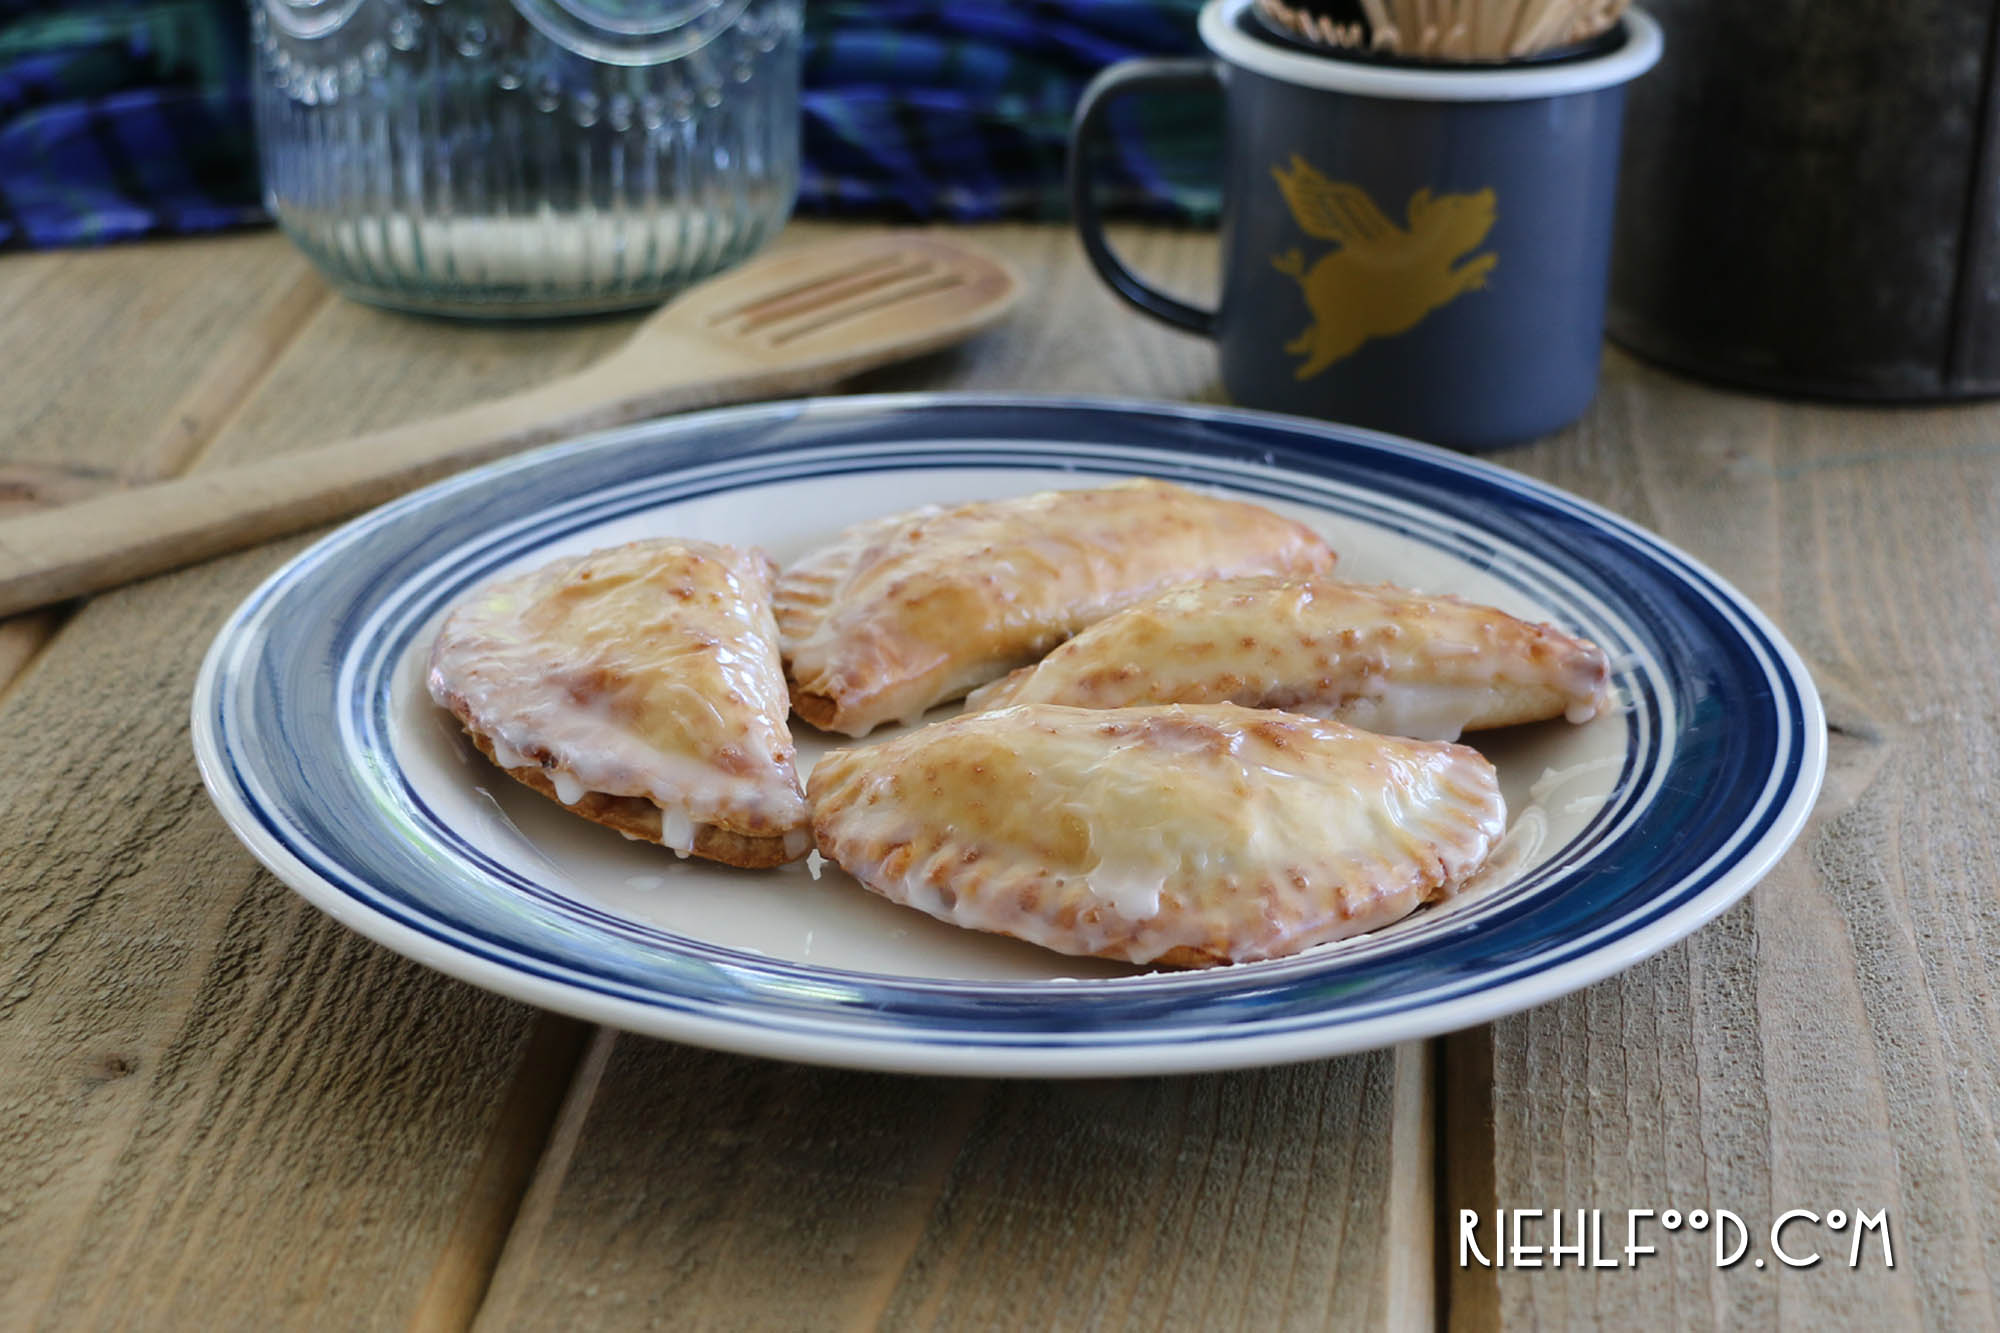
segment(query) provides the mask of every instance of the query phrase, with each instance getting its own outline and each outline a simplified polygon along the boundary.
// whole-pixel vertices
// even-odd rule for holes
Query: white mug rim
[[[1615,49],[1594,58],[1552,64],[1502,66],[1490,69],[1418,69],[1381,66],[1287,50],[1244,33],[1237,22],[1255,0],[1208,0],[1199,15],[1199,33],[1210,52],[1228,63],[1290,84],[1377,98],[1428,101],[1514,101],[1594,91],[1627,83],[1655,65],[1664,45],[1657,21],[1635,6],[1623,14],[1625,40]]]

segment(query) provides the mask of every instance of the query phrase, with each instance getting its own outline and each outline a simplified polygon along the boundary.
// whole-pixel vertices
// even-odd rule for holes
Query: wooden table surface
[[[258,867],[207,804],[189,752],[187,702],[199,658],[226,613],[306,538],[275,544],[0,627],[0,1328],[1012,1328],[1993,1327],[2000,1302],[2000,836],[1993,831],[2000,687],[2000,405],[1875,409],[1785,403],[1704,387],[1610,352],[1599,402],[1580,425],[1499,461],[1610,506],[1715,566],[1774,617],[1812,665],[1832,723],[1827,787],[1804,838],[1748,900],[1680,946],[1565,1000],[1445,1040],[1316,1064],[1215,1076],[1063,1083],[898,1078],[766,1062],[622,1035],[530,1009],[429,972],[337,926]],[[275,233],[0,259],[0,460],[142,479],[293,450],[476,400],[583,364],[621,338],[627,319],[515,328],[464,327],[385,314],[332,295]],[[1089,276],[1065,230],[1019,225],[979,233],[1020,265],[1032,289],[1018,318],[966,348],[870,378],[855,388],[986,387],[1219,399],[1212,349],[1129,315]],[[1888,1211],[1895,1264],[1848,1267],[1848,1236],[1800,1225],[1790,1249],[1826,1252],[1818,1266],[1717,1269],[1707,1237],[1650,1232],[1659,1254],[1610,1272],[1459,1267],[1457,1209],[1605,1209],[1608,1247],[1623,1243],[1626,1209],[1731,1209],[1758,1234],[1785,1209]],[[1118,239],[1139,265],[1197,294],[1210,284],[1213,238],[1128,227]]]

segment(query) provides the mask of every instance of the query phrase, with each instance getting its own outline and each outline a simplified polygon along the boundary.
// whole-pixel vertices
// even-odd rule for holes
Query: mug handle
[[[1087,152],[1103,134],[1110,105],[1121,97],[1144,90],[1158,92],[1219,89],[1222,85],[1220,62],[1205,58],[1127,60],[1103,70],[1083,91],[1072,122],[1067,174],[1067,185],[1072,217],[1086,254],[1097,272],[1119,297],[1143,312],[1177,328],[1211,338],[1216,334],[1217,312],[1196,307],[1157,290],[1129,269],[1108,245],[1086,168]]]

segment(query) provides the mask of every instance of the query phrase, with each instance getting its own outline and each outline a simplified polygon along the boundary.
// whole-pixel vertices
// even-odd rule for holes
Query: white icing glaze
[[[433,646],[427,683],[433,696],[488,741],[501,767],[540,769],[564,804],[574,805],[588,792],[645,798],[662,810],[662,841],[684,854],[693,848],[697,825],[711,825],[753,837],[794,836],[803,851],[807,812],[793,767],[793,750],[785,722],[788,707],[770,604],[774,571],[761,553],[694,541],[659,540],[570,557],[478,589],[452,611]]]
[[[810,783],[819,849],[879,893],[958,925],[1017,936],[1063,952],[1148,962],[1179,948],[1234,960],[1278,956],[1395,921],[1431,896],[1451,893],[1485,858],[1504,827],[1504,809],[1490,764],[1466,748],[1383,737],[1319,719],[1215,705],[1094,711],[1052,706],[1025,706],[956,718],[866,749],[836,751],[821,760]]]
[[[1108,708],[1153,704],[1230,702],[1337,719],[1366,729],[1416,738],[1454,740],[1465,731],[1558,716],[1581,722],[1595,716],[1606,697],[1608,675],[1602,652],[1549,626],[1529,624],[1489,607],[1387,587],[1364,587],[1321,576],[1307,579],[1243,578],[1176,588],[1099,621],[1049,653],[1040,663],[975,692],[967,704],[973,711],[1032,702]]]
[[[1316,533],[1252,504],[1213,497],[1154,480],[1139,480],[1088,490],[1052,491],[1004,500],[927,508],[854,526],[783,573],[775,602],[786,660],[802,699],[824,700],[829,728],[858,737],[884,722],[913,717],[1043,653],[1071,633],[1138,599],[1190,580],[1267,573],[1307,576],[1331,565],[1334,557]]]
[[[499,737],[488,737],[493,747],[495,762],[502,767],[513,768],[534,767],[533,762]]]
[[[1486,691],[1477,688],[1385,679],[1372,683],[1370,693],[1352,699],[1338,709],[1341,720],[1365,730],[1422,740],[1457,741],[1481,709]]]
[[[1091,896],[1127,921],[1144,921],[1157,916],[1161,909],[1162,878],[1156,870],[1147,870],[1133,873],[1131,868],[1112,863],[1101,862],[1086,874],[1086,884]]]
[[[685,810],[678,808],[661,808],[661,843],[685,857],[692,849],[697,835],[696,824]]]
[[[1622,754],[1604,756],[1557,769],[1545,768],[1542,774],[1530,787],[1530,799],[1533,804],[1546,807],[1551,804],[1551,798],[1556,792],[1589,774],[1622,768],[1626,758]],[[1602,797],[1592,797],[1591,800],[1601,801]]]
[[[1510,827],[1496,845],[1484,866],[1468,879],[1460,897],[1467,897],[1497,890],[1516,878],[1537,856],[1546,841],[1548,828],[1546,815],[1540,806],[1531,804],[1518,811]]]

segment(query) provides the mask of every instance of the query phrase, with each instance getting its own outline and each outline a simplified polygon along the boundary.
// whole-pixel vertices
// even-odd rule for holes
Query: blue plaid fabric
[[[1071,111],[1084,84],[1107,64],[1135,56],[1198,52],[1194,21],[1201,0],[821,0],[808,4],[809,38],[804,75],[802,208],[815,211],[883,213],[958,220],[1061,216],[1066,137]],[[1220,150],[1217,105],[1131,102],[1113,120],[1113,150],[1103,172],[1111,206],[1180,218],[1207,219],[1217,211],[1215,159]]]
[[[807,0],[801,211],[952,220],[1060,216],[1067,121],[1082,85],[1102,66],[1127,57],[1197,51],[1194,0]],[[149,235],[201,232],[262,220],[250,123],[245,0],[0,0],[0,247],[73,245]],[[1103,171],[1109,206],[1158,216],[1205,221],[1216,213],[1217,114],[1213,105],[1132,103],[1113,124],[1113,147]]]
[[[247,40],[240,5],[203,0],[94,0],[86,6],[64,6],[28,0],[0,0],[0,245],[60,246],[150,234],[204,231],[260,219],[246,89]]]

